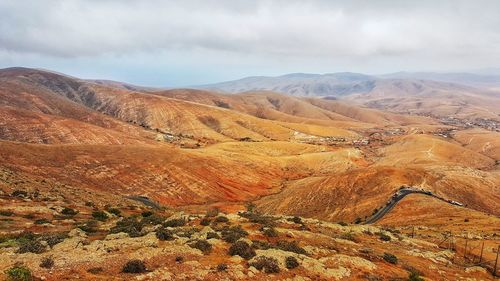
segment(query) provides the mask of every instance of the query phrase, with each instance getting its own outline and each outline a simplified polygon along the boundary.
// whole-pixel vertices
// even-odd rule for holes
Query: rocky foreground
[[[107,206],[104,210],[93,209],[87,214],[68,208],[52,209],[57,218],[51,221],[39,219],[30,224],[25,222],[25,231],[9,232],[0,237],[0,277],[9,280],[240,280],[494,280],[490,272],[481,267],[471,267],[465,268],[458,263],[459,259],[454,251],[427,240],[423,237],[413,238],[402,229],[390,229],[365,225],[350,225],[343,223],[333,223],[297,217],[269,216],[257,213],[251,207],[248,211],[231,214],[223,214],[214,209],[202,214],[192,214],[163,210],[153,211],[139,208],[119,209]]]

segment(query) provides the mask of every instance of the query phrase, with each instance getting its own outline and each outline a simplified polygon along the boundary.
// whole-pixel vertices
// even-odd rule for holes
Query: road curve
[[[392,196],[384,207],[380,209],[362,224],[371,224],[376,222],[385,216],[389,211],[393,209],[396,204],[401,200],[408,195],[413,194],[421,194],[436,198],[449,204],[455,205],[462,206],[460,203],[448,200],[445,199],[434,194],[429,191],[425,191],[421,189],[413,188],[403,188],[399,190],[398,189],[397,193]]]

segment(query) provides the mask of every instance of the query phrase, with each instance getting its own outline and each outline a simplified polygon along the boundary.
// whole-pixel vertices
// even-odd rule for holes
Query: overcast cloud
[[[500,66],[500,1],[460,1],[456,0],[404,1],[295,1],[181,0],[177,1],[79,0],[0,0],[0,67],[23,66],[48,68],[78,76],[115,79],[139,84],[174,86],[215,82],[251,75],[276,75],[291,72],[327,72],[348,71],[379,73],[401,71],[461,71]]]

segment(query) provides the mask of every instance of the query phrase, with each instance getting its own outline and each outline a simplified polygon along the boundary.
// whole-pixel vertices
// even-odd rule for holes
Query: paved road
[[[412,188],[405,188],[398,190],[398,192],[391,197],[388,202],[384,207],[380,209],[362,224],[371,224],[376,222],[386,215],[389,211],[393,209],[396,204],[407,195],[416,193],[425,195],[436,198],[450,204],[454,205],[458,205],[460,206],[458,202],[453,203],[441,197],[435,195],[428,191],[424,191],[420,189]]]

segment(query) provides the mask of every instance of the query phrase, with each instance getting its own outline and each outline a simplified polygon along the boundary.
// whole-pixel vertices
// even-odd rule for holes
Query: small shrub
[[[61,214],[65,215],[66,216],[74,216],[79,213],[75,210],[70,208],[65,207],[61,212]]]
[[[354,223],[356,224],[360,224],[362,221],[362,219],[358,217],[358,218],[355,219]]]
[[[263,234],[268,237],[278,237],[279,233],[273,228],[266,228],[263,230]]]
[[[33,280],[33,277],[31,272],[30,269],[24,266],[20,265],[16,265],[4,271],[7,277],[7,280],[12,281],[29,281]]]
[[[212,250],[212,245],[205,240],[198,240],[194,243],[189,245],[191,247],[197,249],[201,251],[206,255],[210,253]]]
[[[121,216],[121,211],[119,209],[115,208],[109,208],[111,209],[106,210],[110,213],[116,216]]]
[[[342,221],[337,223],[342,226],[347,226],[348,224]]]
[[[222,272],[227,270],[228,268],[227,264],[221,263],[222,264],[218,264],[217,267],[217,271]]]
[[[278,261],[274,258],[262,256],[260,256],[255,260],[257,261],[252,262],[250,265],[256,268],[261,271],[264,270],[265,273],[279,273],[280,271],[278,264]]]
[[[346,233],[342,233],[340,237],[342,239],[353,241],[355,242],[357,240],[355,236],[352,232],[344,232]]]
[[[383,258],[386,261],[392,264],[396,264],[397,262],[397,257],[395,255],[388,253],[384,253]]]
[[[153,212],[149,211],[145,211],[141,213],[142,217],[148,217],[153,215]]]
[[[175,261],[175,262],[180,263],[182,263],[184,260],[185,259],[181,256],[176,256]]]
[[[276,218],[273,217],[260,214],[256,213],[248,212],[246,213],[242,213],[244,214],[240,215],[248,219],[250,222],[260,224],[264,226],[272,227],[276,225],[275,224]]]
[[[253,213],[255,211],[256,207],[257,206],[253,203],[249,202],[250,203],[246,204],[246,208],[248,213]]]
[[[412,271],[410,272],[409,273],[408,280],[411,281],[424,281],[424,280],[417,271]]]
[[[304,249],[299,246],[298,245],[295,241],[290,242],[286,241],[282,240],[284,241],[278,241],[277,245],[275,246],[279,249],[285,251],[294,252],[294,253],[306,255],[307,253]]]
[[[92,213],[92,217],[97,220],[101,221],[105,221],[110,217],[103,211],[93,211]]]
[[[237,226],[227,227],[226,227],[221,231],[222,239],[225,241],[229,243],[233,243],[237,241],[241,238],[248,236],[248,232],[242,229],[240,225]]]
[[[231,245],[231,246],[228,251],[230,256],[238,255],[243,258],[247,260],[248,260],[255,256],[256,255],[255,251],[247,242],[243,241],[238,241]]]
[[[163,223],[163,226],[168,227],[180,227],[186,225],[186,220],[182,219],[172,219]]]
[[[180,237],[182,237],[191,238],[193,234],[194,234],[199,231],[198,229],[194,228],[191,228],[187,229],[183,229],[177,230],[176,235]]]
[[[89,220],[78,226],[81,230],[87,233],[93,233],[97,232],[98,228],[97,230],[98,222],[95,220]]]
[[[1,211],[0,212],[0,216],[12,216],[14,213],[15,212],[3,210]]]
[[[39,266],[43,268],[49,269],[53,267],[54,265],[54,259],[53,261],[52,257],[47,257],[43,258]]]
[[[43,218],[42,219],[38,219],[34,221],[34,224],[38,225],[47,224],[51,223],[51,221],[47,219]]]
[[[469,222],[469,220],[470,219],[466,218],[465,217],[464,222]]]
[[[379,235],[380,240],[385,241],[391,241],[391,237],[390,236],[385,234],[381,232],[377,235]]]
[[[47,234],[43,234],[40,238],[40,240],[44,241],[51,247],[62,242],[67,238],[67,234],[63,233],[45,233]]]
[[[127,273],[143,273],[147,271],[146,268],[145,264],[143,261],[139,260],[135,259],[137,260],[129,260],[123,267],[122,272]]]
[[[210,239],[220,239],[220,236],[215,232],[209,232],[206,234],[206,238],[207,240]]]
[[[173,233],[169,230],[163,227],[156,230],[156,236],[158,239],[163,241],[168,240],[174,240]]]
[[[41,243],[40,241],[34,240],[30,240],[21,244],[17,252],[20,253],[28,253],[28,252],[37,254],[42,253],[46,250],[46,246]]]
[[[165,220],[165,218],[161,216],[154,214],[153,215],[146,217],[141,220],[141,223],[143,226],[148,225],[161,225]]]
[[[219,210],[218,208],[215,208],[208,210],[206,214],[206,217],[215,217],[219,214]]]
[[[28,192],[21,190],[14,190],[11,194],[12,197],[14,197],[27,198],[28,196]]]
[[[200,220],[200,225],[205,226],[206,226],[210,225],[211,221],[212,220],[206,217]]]
[[[295,216],[292,218],[288,220],[290,221],[297,224],[302,224],[302,219],[300,217],[296,216]]]
[[[93,202],[87,201],[86,203],[85,201],[85,206],[90,207],[95,207],[95,204]]]
[[[266,250],[272,248],[273,246],[269,243],[265,241],[255,240],[253,240],[252,243],[252,247],[255,249]]]
[[[229,222],[229,219],[227,217],[223,216],[217,216],[214,220],[215,223],[225,223]]]
[[[126,217],[119,221],[117,222],[115,226],[110,229],[111,234],[112,233],[117,233],[122,232],[126,233],[131,237],[137,237],[142,236],[141,232],[142,228],[142,224],[140,223],[136,217]]]
[[[100,273],[104,271],[102,267],[92,267],[94,268],[90,268],[86,271],[92,274],[96,274]]]
[[[299,266],[299,264],[296,258],[292,256],[287,256],[285,260],[285,265],[287,269],[291,269],[295,268]]]
[[[26,219],[32,220],[36,218],[35,214],[31,213],[21,216]]]

